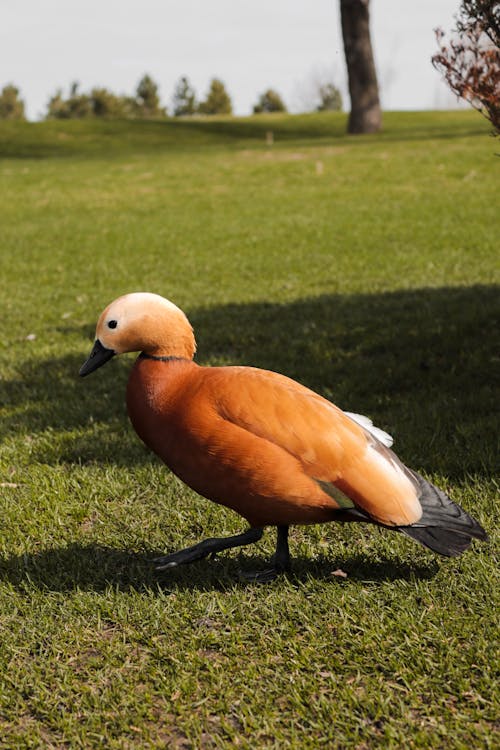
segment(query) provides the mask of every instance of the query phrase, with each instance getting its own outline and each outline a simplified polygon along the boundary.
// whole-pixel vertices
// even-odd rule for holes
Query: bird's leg
[[[289,526],[285,525],[281,525],[277,527],[277,542],[275,554],[273,558],[273,565],[278,573],[289,571],[291,566],[288,540]]]
[[[276,550],[272,560],[272,567],[264,570],[251,573],[241,573],[242,577],[250,581],[263,583],[274,580],[279,575],[290,570],[291,565],[288,541],[289,526],[280,524],[277,528],[277,541]]]
[[[168,555],[159,557],[153,560],[156,571],[161,571],[199,560],[223,550],[256,542],[260,539],[263,533],[263,528],[251,528],[242,533],[228,537],[216,538],[208,538],[192,546],[170,554]]]

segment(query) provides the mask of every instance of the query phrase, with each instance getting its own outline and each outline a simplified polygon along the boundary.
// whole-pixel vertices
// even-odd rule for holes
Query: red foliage
[[[476,2],[464,0],[461,7],[461,15],[458,20],[456,33],[446,45],[444,41],[445,34],[441,29],[435,30],[440,49],[432,58],[433,65],[441,72],[452,91],[458,96],[468,101],[491,121],[497,135],[500,133],[500,64],[499,31],[500,2]]]

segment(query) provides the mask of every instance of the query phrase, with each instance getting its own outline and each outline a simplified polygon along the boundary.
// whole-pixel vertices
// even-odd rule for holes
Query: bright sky
[[[30,120],[44,114],[49,97],[60,86],[66,92],[71,81],[79,81],[83,90],[105,85],[116,93],[132,94],[143,73],[149,73],[159,85],[163,103],[169,105],[175,84],[182,74],[188,76],[199,97],[203,97],[213,76],[224,80],[237,114],[249,114],[260,93],[270,87],[278,90],[291,110],[305,108],[314,80],[333,79],[343,92],[347,104],[345,66],[341,38],[338,0],[149,0],[0,0],[0,87],[13,81],[21,90]],[[456,106],[456,102],[429,61],[436,47],[433,29],[438,25],[450,30],[461,0],[371,0],[372,35],[384,109],[430,109]]]

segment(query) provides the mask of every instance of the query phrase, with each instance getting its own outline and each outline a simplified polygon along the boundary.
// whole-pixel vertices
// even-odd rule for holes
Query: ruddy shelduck
[[[127,411],[138,435],[184,483],[206,498],[232,509],[248,521],[250,528],[239,535],[210,539],[154,560],[159,571],[207,557],[222,550],[259,541],[265,526],[277,526],[277,545],[272,568],[255,576],[264,581],[289,568],[288,530],[290,525],[338,521],[364,521],[402,533],[442,555],[456,556],[468,548],[473,537],[486,539],[484,528],[444,493],[404,465],[390,449],[392,439],[365,417],[347,412],[295,381],[275,372],[244,366],[204,367],[193,362],[196,345],[192,328],[185,314],[169,300],[152,293],[132,293],[118,298],[107,307],[98,320],[94,347],[79,373],[84,377],[118,354],[139,351],[127,385]]]

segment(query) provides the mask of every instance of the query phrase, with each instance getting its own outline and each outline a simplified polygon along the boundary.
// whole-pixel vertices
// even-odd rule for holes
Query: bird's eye
[[[108,322],[108,326],[110,329],[114,329],[116,328],[118,323],[117,322],[116,320],[112,320]]]

